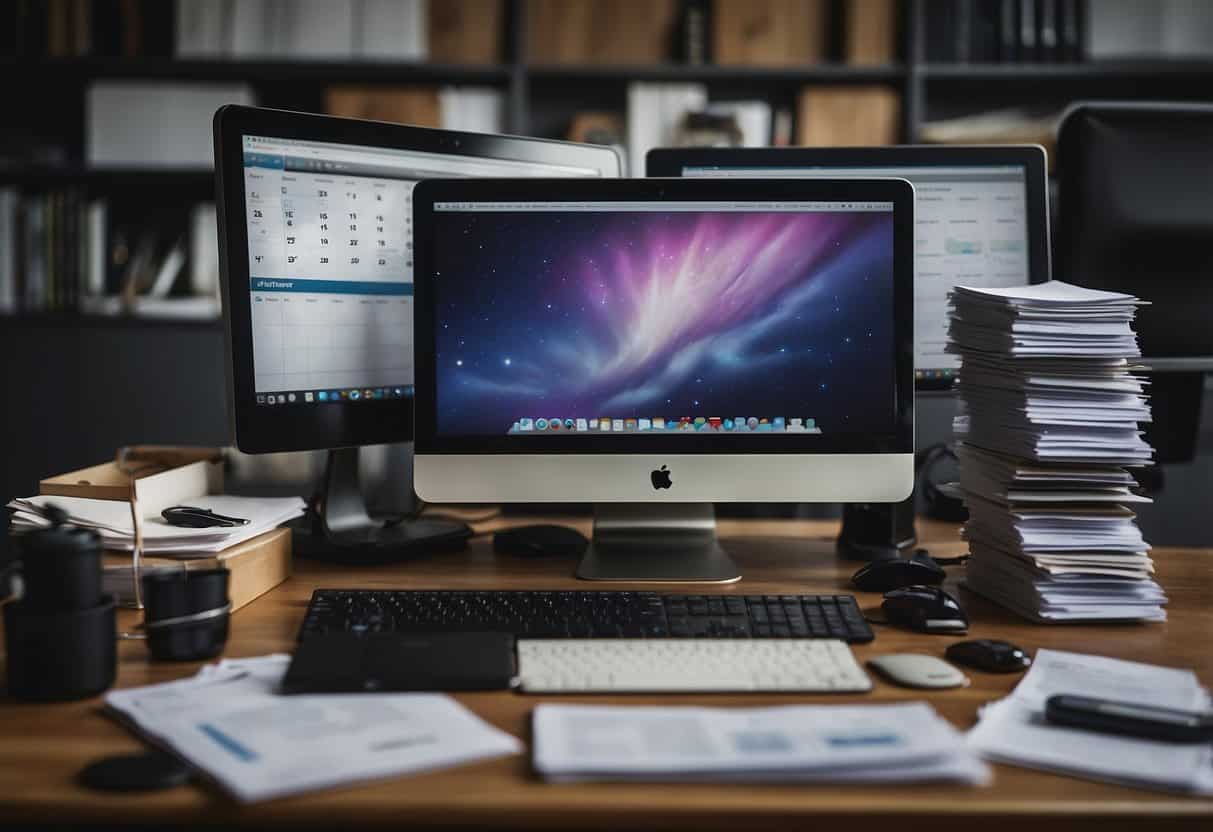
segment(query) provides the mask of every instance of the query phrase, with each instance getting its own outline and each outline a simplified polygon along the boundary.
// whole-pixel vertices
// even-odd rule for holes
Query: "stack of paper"
[[[986,784],[990,776],[988,768],[966,747],[960,734],[925,702],[884,705],[838,706],[792,706],[746,709],[666,707],[538,705],[533,716],[533,767],[546,779],[556,782],[611,780],[810,782],[912,782],[945,780],[973,784]]]
[[[143,518],[142,526],[144,553],[173,557],[203,556],[221,551],[266,532],[290,520],[303,515],[307,504],[300,498],[251,498],[226,495],[190,497],[188,505],[209,509],[218,514],[250,520],[247,524],[233,527],[189,528],[171,526],[158,515]],[[11,520],[13,532],[19,533],[51,525],[43,514],[48,503],[67,511],[71,524],[93,529],[100,535],[105,550],[128,551],[133,550],[134,534],[129,502],[59,496],[35,496],[11,500],[7,507],[15,510]]]
[[[144,735],[174,751],[240,801],[250,802],[360,781],[435,769],[520,752],[523,745],[513,736],[494,728],[445,694],[278,695],[277,691],[291,658],[282,654],[226,661],[203,668],[196,676],[168,683],[110,692],[105,698],[106,705]]]
[[[1050,724],[1044,721],[1045,701],[1054,694],[1074,694],[1121,702],[1191,711],[1204,711],[1210,707],[1210,697],[1193,672],[1096,656],[1041,649],[1037,652],[1031,669],[1010,696],[982,708],[978,724],[967,734],[967,745],[989,760],[1147,788],[1213,794],[1213,746],[1205,744],[1186,745],[1099,733]]]
[[[1153,567],[1131,506],[1150,500],[1133,492],[1134,480],[1125,467],[1149,463],[1153,454],[1139,427],[1151,417],[1143,380],[1132,374],[1130,360],[1140,355],[1131,323],[1140,300],[1128,295],[1086,289],[1055,281],[1043,284],[1005,289],[956,288],[951,294],[950,351],[962,358],[957,386],[963,408],[954,425],[960,444],[960,483],[971,516],[963,532],[971,547],[966,580],[967,587],[1036,621],[1049,622],[1092,620],[1163,620],[1166,596],[1152,579]]]

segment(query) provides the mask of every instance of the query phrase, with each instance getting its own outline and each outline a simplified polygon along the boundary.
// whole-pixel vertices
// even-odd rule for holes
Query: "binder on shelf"
[[[829,24],[829,0],[718,0],[714,5],[712,49],[715,62],[720,65],[743,66],[796,66],[821,62],[825,57]]]
[[[615,0],[605,3],[594,0],[530,0],[527,7],[527,28],[528,60],[536,64],[650,65],[670,61],[679,12],[677,0]]]
[[[797,118],[797,144],[804,146],[846,146],[889,145],[897,143],[899,132],[900,98],[895,90],[880,85],[836,87],[805,87],[799,95]]]
[[[428,15],[429,58],[437,62],[479,64],[492,64],[501,61],[502,33],[504,29],[504,10],[502,0],[431,0]]]
[[[893,63],[896,58],[896,36],[898,29],[899,4],[894,0],[851,0],[846,4],[845,25],[845,58],[847,63],[855,65],[881,65]]]

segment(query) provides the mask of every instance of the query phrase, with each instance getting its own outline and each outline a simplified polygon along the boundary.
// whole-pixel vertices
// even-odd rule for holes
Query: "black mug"
[[[186,661],[212,658],[222,652],[228,636],[230,616],[230,604],[228,592],[230,572],[223,568],[199,570],[177,570],[142,575],[142,590],[144,606],[144,625],[148,647],[155,660]]]
[[[4,608],[7,661],[8,692],[16,698],[38,701],[63,701],[92,697],[113,685],[116,673],[115,603],[112,596],[106,596],[101,604],[82,610],[48,612],[29,609],[24,602],[9,603]]]
[[[37,612],[73,611],[94,608],[102,604],[102,544],[99,535],[92,530],[69,525],[57,525],[18,536],[16,540],[20,558],[23,588],[22,602],[26,610]]]

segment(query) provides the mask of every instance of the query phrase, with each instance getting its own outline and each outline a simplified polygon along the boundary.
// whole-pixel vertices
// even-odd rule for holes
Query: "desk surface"
[[[801,786],[605,784],[547,785],[533,775],[526,755],[251,806],[237,806],[208,788],[189,787],[143,796],[100,795],[75,786],[72,776],[85,763],[103,755],[140,750],[141,744],[123,728],[100,714],[98,700],[50,706],[0,702],[0,816],[5,822],[90,823],[185,823],[349,827],[357,825],[631,829],[657,827],[752,829],[760,825],[806,828],[805,820],[835,822],[851,829],[964,828],[1080,829],[1114,820],[1213,829],[1213,801],[1147,792],[998,765],[991,788],[944,786]],[[1033,651],[1044,646],[1196,669],[1204,685],[1213,686],[1213,549],[1159,549],[1154,552],[1160,581],[1172,599],[1166,624],[1113,626],[1042,626],[1030,624],[969,594],[960,595],[973,621],[969,637],[1005,637]],[[297,560],[294,578],[234,615],[227,656],[249,656],[289,650],[312,589],[320,586],[386,588],[585,588],[571,577],[572,563],[560,560],[499,558],[482,537],[466,553],[436,556],[392,567],[340,568]],[[855,565],[837,562],[831,547],[836,524],[820,521],[732,521],[722,521],[719,531],[746,574],[743,580],[720,591],[737,593],[849,591],[846,580]],[[558,701],[732,705],[928,700],[960,729],[973,725],[980,704],[1007,694],[1019,677],[972,672],[972,687],[942,692],[917,692],[896,688],[874,677],[875,691],[866,695],[742,695],[562,697]],[[501,693],[459,694],[459,700],[497,726],[527,741],[531,708],[548,697]],[[196,672],[198,664],[152,665],[141,643],[120,643],[119,688],[162,681]],[[940,655],[953,638],[906,633],[876,625],[877,641],[855,648],[860,661],[875,654],[910,650]],[[963,552],[955,527],[923,522],[919,533],[935,554]],[[876,606],[880,596],[860,594],[861,608]]]

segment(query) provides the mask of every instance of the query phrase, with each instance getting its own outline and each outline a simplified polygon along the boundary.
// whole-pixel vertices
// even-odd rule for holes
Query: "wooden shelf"
[[[12,184],[46,186],[79,185],[114,187],[168,186],[195,189],[212,188],[214,183],[214,173],[212,169],[155,168],[132,168],[128,167],[98,168],[75,163],[52,165],[44,164],[22,165],[4,162],[0,167],[0,185]]]
[[[522,72],[528,77],[540,82],[579,81],[609,81],[623,83],[634,81],[674,81],[697,82],[728,81],[766,83],[808,83],[823,82],[838,83],[893,82],[903,80],[907,73],[903,65],[869,66],[857,66],[827,63],[801,66],[745,66],[691,65],[670,63],[650,65],[537,65],[522,66]]]
[[[957,63],[929,63],[922,66],[922,73],[927,81],[980,82],[1034,82],[1051,80],[1068,81],[1147,81],[1206,80],[1213,76],[1213,61],[1159,60],[1155,61],[1096,61],[1073,63],[1006,63],[971,64]]]
[[[100,58],[36,59],[7,57],[0,59],[0,73],[15,73],[38,78],[39,83],[86,83],[99,79],[259,82],[370,83],[414,83],[418,82],[504,84],[510,80],[512,67],[499,64],[483,65],[418,62],[340,61],[308,60],[300,62],[283,60],[206,60],[163,58]]]
[[[92,315],[65,311],[55,312],[21,312],[0,314],[0,326],[19,328],[44,329],[123,329],[127,330],[187,328],[206,330],[221,330],[224,323],[218,318],[182,318]]]

